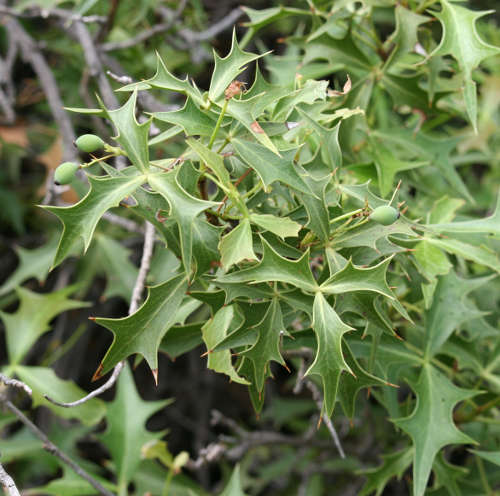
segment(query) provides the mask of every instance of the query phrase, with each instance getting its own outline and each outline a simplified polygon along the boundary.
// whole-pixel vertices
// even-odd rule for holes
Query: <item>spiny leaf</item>
[[[253,366],[253,382],[259,392],[263,391],[265,377],[269,362],[272,360],[284,365],[285,363],[281,355],[279,347],[281,332],[286,332],[280,307],[278,300],[274,298],[268,308],[261,322],[253,327],[257,330],[257,340],[252,347],[241,354],[252,362]]]
[[[300,259],[292,261],[282,257],[272,248],[268,242],[262,239],[263,247],[263,256],[261,261],[256,265],[252,267],[221,276],[216,280],[222,283],[233,283],[250,282],[255,283],[273,281],[279,281],[289,283],[306,290],[314,292],[317,288],[317,284],[312,274],[309,264],[309,252],[306,252]]]
[[[248,218],[245,218],[233,229],[229,233],[222,237],[219,244],[219,248],[221,255],[221,263],[225,270],[228,270],[232,265],[244,260],[256,260],[257,258],[253,250],[252,234],[250,224]]]
[[[471,305],[465,298],[467,294],[481,286],[491,279],[491,277],[486,277],[471,279],[463,279],[458,277],[453,269],[447,275],[440,277],[436,288],[432,305],[426,315],[426,327],[427,331],[426,344],[426,356],[430,358],[435,355],[450,336],[462,323],[483,316],[484,312],[479,311],[476,307]]]
[[[223,58],[219,57],[214,51],[215,66],[212,75],[209,92],[209,99],[214,102],[221,97],[228,86],[245,68],[248,63],[265,55],[266,54],[254,54],[241,50],[236,39],[236,31],[233,29],[232,45],[229,54]]]
[[[224,339],[228,333],[231,324],[234,317],[234,305],[230,305],[221,308],[202,328],[202,335],[208,351],[208,368],[217,372],[228,375],[231,380],[243,384],[248,384],[250,383],[238,375],[232,364],[231,357],[231,353],[229,349],[218,351],[212,351],[220,341]]]
[[[201,200],[190,195],[182,188],[177,179],[178,169],[171,172],[148,176],[148,181],[151,187],[165,198],[170,206],[169,216],[175,220],[179,227],[183,263],[187,274],[190,274],[191,269],[192,249],[193,238],[192,225],[196,217],[203,211],[209,208],[220,205],[215,202]]]
[[[412,387],[417,395],[417,403],[414,410],[410,416],[392,421],[411,436],[414,445],[413,468],[413,488],[415,496],[423,496],[425,492],[435,456],[445,446],[452,444],[466,444],[475,443],[475,441],[457,429],[452,418],[453,409],[457,403],[478,394],[478,391],[461,389],[456,386],[428,363],[424,363],[418,382]]]
[[[252,213],[250,216],[250,221],[268,231],[272,232],[281,238],[290,237],[296,237],[303,226],[287,217],[278,217],[268,214],[260,214]]]
[[[231,477],[228,483],[223,491],[219,496],[247,496],[243,491],[241,484],[240,467],[238,463],[233,470]]]
[[[104,434],[99,435],[100,439],[110,452],[116,468],[117,479],[120,494],[126,492],[127,485],[132,480],[141,460],[141,449],[143,445],[152,440],[162,437],[164,432],[158,432],[152,433],[145,428],[146,421],[156,412],[169,404],[171,400],[145,402],[138,394],[128,363],[121,372],[115,398],[108,406],[108,411],[106,416],[107,428]]]
[[[319,375],[322,381],[324,398],[323,409],[324,413],[330,417],[332,415],[336,400],[337,394],[337,390],[341,372],[344,370],[352,374],[352,372],[349,366],[346,362],[342,353],[342,336],[347,332],[354,329],[342,322],[342,321],[334,310],[328,303],[321,292],[317,292],[315,297],[313,309],[313,320],[312,327],[316,335],[317,345],[315,358],[305,375]]]
[[[231,189],[230,176],[224,164],[224,161],[220,155],[209,149],[197,140],[193,139],[187,139],[186,142],[195,152],[204,163],[214,172],[217,178],[226,189],[226,192]]]
[[[53,399],[60,402],[69,402],[77,400],[83,397],[86,393],[73,382],[59,378],[52,369],[46,367],[24,366],[16,365],[14,369],[19,378],[31,388],[33,392],[33,407],[43,406],[52,410],[57,416],[68,419],[75,418],[85,425],[90,426],[97,424],[106,413],[106,404],[100,399],[94,398],[82,404],[72,408],[64,408],[56,405],[44,398],[45,394],[49,396]]]
[[[135,118],[135,112],[137,96],[137,90],[135,90],[125,104],[118,109],[113,110],[105,109],[106,114],[116,129],[117,135],[114,139],[122,146],[131,162],[144,174],[149,168],[149,157],[148,136],[151,118],[140,125]]]
[[[98,318],[94,319],[97,323],[110,330],[115,336],[94,377],[98,378],[109,371],[120,361],[133,354],[138,353],[144,357],[152,370],[156,371],[158,367],[157,356],[159,346],[163,337],[175,322],[176,312],[187,290],[187,279],[184,274],[180,274],[160,285],[149,288],[147,299],[139,309],[133,314],[122,319]]]
[[[197,135],[210,137],[216,124],[216,120],[210,113],[200,110],[195,104],[192,99],[188,97],[184,106],[182,109],[168,112],[156,112],[152,114],[152,117],[160,121],[170,123],[181,127],[187,137]]]
[[[61,290],[45,294],[36,293],[20,287],[16,289],[20,302],[19,307],[15,313],[0,312],[0,317],[5,324],[7,347],[10,364],[20,363],[26,354],[39,337],[50,330],[50,321],[56,316],[65,311],[89,306],[89,303],[68,299],[68,296],[76,291],[77,286],[69,286]]]
[[[386,281],[386,274],[388,266],[393,258],[387,258],[375,266],[366,268],[355,266],[351,259],[343,269],[334,274],[320,286],[322,292],[328,294],[339,294],[352,291],[373,291],[383,295],[391,299],[395,298]]]
[[[472,72],[484,59],[500,53],[500,48],[488,44],[481,39],[476,29],[476,20],[493,11],[475,12],[445,0],[441,0],[442,11],[432,13],[440,20],[443,30],[441,41],[437,48],[432,52],[431,56],[444,55],[451,55],[456,59],[464,77],[464,96],[469,118],[475,130],[477,130],[477,104],[476,85],[472,78]]]
[[[91,242],[93,234],[98,222],[104,213],[112,207],[117,206],[122,199],[131,194],[145,181],[144,176],[97,177],[89,175],[90,190],[82,200],[73,206],[65,207],[43,206],[43,208],[55,214],[63,224],[63,230],[53,264],[53,268],[58,265],[71,253],[78,248],[86,252]]]
[[[244,140],[234,139],[231,142],[240,158],[258,173],[266,189],[275,181],[280,181],[303,193],[312,194],[312,193],[307,185],[295,169],[293,160],[296,154],[297,150],[289,150],[281,152],[281,157],[261,145]]]

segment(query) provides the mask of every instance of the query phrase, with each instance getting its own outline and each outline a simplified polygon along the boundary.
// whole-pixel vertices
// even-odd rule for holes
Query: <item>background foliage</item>
[[[278,7],[259,1],[242,8],[230,2],[27,1],[0,4],[2,44],[0,107],[2,227],[0,305],[4,339],[0,461],[23,494],[97,494],[96,484],[104,494],[284,494],[493,495],[500,485],[498,324],[500,259],[499,71],[500,35],[493,2],[411,1],[294,1]],[[82,478],[47,450],[28,427],[25,416],[90,477]],[[52,176],[56,165],[67,160],[85,164],[69,186],[56,186]],[[105,151],[81,154],[72,141],[83,133],[96,133],[109,144]],[[55,404],[75,401],[107,381],[112,370],[118,385],[71,409]],[[374,209],[390,203],[402,213],[386,225],[369,217]]]

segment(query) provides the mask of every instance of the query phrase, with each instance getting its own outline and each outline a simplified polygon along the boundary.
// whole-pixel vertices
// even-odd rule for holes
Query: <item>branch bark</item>
[[[21,496],[14,481],[11,476],[7,473],[0,462],[0,484],[4,489],[6,496]]]

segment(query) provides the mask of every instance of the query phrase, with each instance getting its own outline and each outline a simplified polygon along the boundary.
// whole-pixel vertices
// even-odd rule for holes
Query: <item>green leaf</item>
[[[197,323],[188,324],[181,326],[175,326],[171,328],[163,339],[160,345],[160,351],[166,353],[173,359],[195,348],[202,343],[202,337],[201,328],[204,322],[195,322]]]
[[[187,274],[190,274],[191,267],[193,236],[193,228],[192,224],[197,216],[206,209],[220,205],[215,202],[201,200],[192,196],[186,192],[178,182],[178,169],[173,171],[156,175],[149,175],[148,180],[151,187],[165,198],[169,204],[170,208],[169,216],[178,223],[181,243],[182,260]]]
[[[112,110],[105,110],[107,116],[114,126],[117,134],[114,138],[122,147],[125,151],[132,164],[138,168],[144,174],[149,168],[149,150],[148,143],[149,129],[151,122],[151,118],[140,125],[135,118],[135,112],[137,96],[137,91],[134,91],[126,103],[118,109]]]
[[[436,480],[434,486],[437,487],[445,487],[448,493],[452,496],[462,496],[461,486],[457,481],[457,479],[462,479],[470,472],[466,468],[450,464],[444,457],[442,452],[434,459],[433,470]]]
[[[58,377],[52,369],[44,367],[26,366],[15,365],[14,370],[17,376],[33,390],[33,397],[34,407],[43,406],[52,410],[57,416],[68,419],[76,418],[85,425],[90,426],[97,424],[106,413],[106,404],[100,399],[94,398],[82,404],[72,408],[66,408],[55,405],[44,398],[45,394],[53,399],[60,402],[69,402],[77,400],[85,396],[86,392],[69,380],[63,380]]]
[[[362,368],[357,361],[348,345],[345,342],[343,347],[344,351],[345,360],[351,371],[351,375],[346,375],[340,382],[338,389],[338,398],[347,417],[354,418],[356,398],[360,390],[364,388],[369,388],[373,386],[388,386],[389,384],[385,381],[369,373]]]
[[[246,494],[244,493],[241,485],[240,466],[238,463],[233,470],[231,477],[228,483],[223,491],[219,496],[246,496]]]
[[[417,402],[414,410],[410,416],[392,421],[411,437],[414,445],[413,470],[413,488],[415,496],[423,496],[425,492],[434,459],[438,452],[445,446],[452,444],[466,444],[475,443],[475,441],[457,429],[453,422],[452,413],[456,404],[476,395],[479,391],[467,390],[458,388],[443,375],[432,367],[429,363],[425,363],[422,368],[418,382],[412,387],[417,395]]]
[[[234,264],[236,264],[244,260],[256,260],[257,258],[253,250],[252,234],[249,219],[245,217],[238,225],[227,234],[220,239],[219,248],[221,255],[221,262],[223,267],[226,271]]]
[[[284,366],[285,364],[279,348],[281,334],[286,332],[280,307],[278,300],[274,298],[268,308],[261,322],[254,326],[257,331],[258,335],[257,339],[251,348],[241,354],[252,362],[253,368],[253,383],[259,392],[263,391],[266,374],[268,370],[268,365],[271,360],[279,363]]]
[[[205,164],[213,171],[223,186],[230,190],[232,186],[230,182],[230,176],[224,164],[223,158],[218,154],[209,149],[198,141],[193,139],[187,139],[186,143],[194,150],[204,164]]]
[[[47,276],[57,248],[57,236],[52,236],[47,242],[38,248],[30,250],[20,247],[14,248],[19,259],[17,267],[0,288],[0,295],[5,294],[19,286],[26,280],[32,278],[36,278],[40,283],[44,282]]]
[[[318,286],[312,274],[309,264],[309,252],[306,252],[300,259],[292,261],[282,257],[272,248],[268,242],[262,239],[263,249],[263,256],[261,261],[255,266],[218,277],[217,281],[223,283],[233,283],[250,282],[255,283],[273,281],[279,281],[289,283],[308,291],[314,292]]]
[[[426,356],[431,357],[438,353],[441,347],[455,330],[463,323],[473,319],[481,317],[484,313],[480,311],[465,298],[468,294],[481,286],[491,279],[491,277],[486,277],[471,279],[463,279],[458,277],[453,269],[448,274],[439,278],[435,292],[432,306],[426,314],[426,328],[427,332],[426,345]]]
[[[187,75],[184,80],[175,77],[167,69],[165,64],[157,52],[157,69],[155,75],[151,78],[147,80],[127,85],[119,89],[118,91],[125,91],[150,89],[150,87],[169,90],[181,93],[186,95],[193,99],[196,103],[201,104],[205,103],[198,88],[195,87],[190,84]]]
[[[250,216],[250,221],[255,224],[268,231],[272,232],[283,239],[286,237],[297,237],[299,232],[302,227],[300,224],[287,217],[278,217],[268,214],[258,214],[252,213]]]
[[[11,364],[20,363],[40,336],[50,330],[50,323],[53,318],[65,311],[89,306],[89,303],[68,299],[68,296],[77,290],[77,286],[70,286],[61,290],[45,294],[35,293],[20,287],[16,289],[20,302],[19,307],[15,313],[0,312],[0,316],[5,326],[8,355]]]
[[[167,112],[156,112],[152,114],[152,117],[160,121],[170,123],[181,127],[186,136],[200,135],[201,136],[211,136],[216,125],[216,121],[210,113],[200,110],[195,104],[192,99],[188,97],[183,108],[179,110]]]
[[[410,446],[402,450],[382,456],[383,461],[382,465],[376,468],[360,471],[360,473],[366,476],[367,480],[358,496],[367,496],[371,494],[375,491],[375,496],[381,496],[385,488],[391,479],[396,476],[399,481],[403,474],[411,463],[413,454],[413,450]]]
[[[438,232],[457,233],[489,233],[500,236],[500,193],[497,198],[497,202],[493,214],[483,219],[470,220],[445,223],[431,224],[426,225],[426,227]]]
[[[425,277],[431,281],[438,275],[444,275],[448,273],[452,266],[447,257],[442,251],[427,240],[416,243],[413,254],[419,266],[419,270]]]
[[[104,434],[99,435],[100,440],[105,444],[111,455],[116,468],[117,480],[120,494],[125,494],[128,483],[132,480],[141,460],[141,449],[143,445],[152,440],[162,437],[165,432],[158,432],[152,433],[145,428],[146,421],[156,412],[169,404],[170,400],[144,402],[137,392],[133,377],[128,363],[122,371],[119,379],[115,398],[108,406],[108,411],[106,416],[107,428]]]
[[[305,375],[319,375],[322,380],[324,401],[323,406],[323,412],[330,417],[332,415],[336,400],[338,386],[340,375],[343,370],[352,373],[351,369],[346,362],[342,353],[342,336],[347,332],[353,330],[353,328],[345,324],[339,317],[335,311],[328,303],[322,293],[317,292],[315,297],[313,309],[313,320],[312,327],[316,335],[317,345],[315,358]]]
[[[243,384],[249,384],[249,382],[239,376],[233,366],[231,359],[231,353],[228,349],[220,351],[212,351],[220,341],[224,339],[228,333],[231,324],[234,317],[234,305],[230,305],[221,308],[202,328],[202,335],[208,351],[208,360],[207,367],[216,372],[226,374],[232,381]]]
[[[229,54],[223,58],[219,57],[214,51],[215,66],[212,75],[209,92],[209,99],[213,102],[219,99],[232,81],[246,68],[247,64],[265,55],[266,54],[254,54],[241,50],[236,39],[236,31],[233,29],[232,45]]]
[[[187,277],[181,273],[162,284],[149,288],[147,299],[143,304],[134,314],[120,319],[100,318],[94,319],[97,323],[110,330],[114,335],[113,341],[94,376],[98,378],[109,371],[120,361],[133,354],[137,353],[143,356],[154,373],[157,373],[158,364],[157,355],[161,340],[176,320],[176,312],[187,290]]]
[[[102,296],[104,298],[110,298],[114,296],[121,296],[125,301],[129,302],[130,300],[138,272],[137,268],[130,260],[130,251],[112,238],[99,233],[96,237],[96,247],[98,251],[97,259],[101,268],[106,274],[106,289]]]
[[[118,206],[121,200],[135,191],[144,181],[144,176],[95,177],[89,175],[90,188],[85,197],[75,205],[68,207],[43,206],[43,208],[55,214],[63,224],[63,230],[52,268],[58,265],[70,254],[76,249],[81,249],[83,244],[83,251],[86,252],[91,242],[93,234],[98,222],[104,213],[112,207]]]
[[[471,452],[483,459],[500,466],[500,451],[491,452],[487,451],[474,450],[470,450],[470,453]]]
[[[470,10],[445,0],[441,0],[442,11],[432,13],[440,20],[443,30],[441,41],[436,49],[432,52],[431,56],[452,55],[457,61],[464,78],[464,96],[468,115],[473,127],[477,132],[477,105],[476,86],[472,78],[472,72],[484,59],[500,53],[500,48],[488,44],[481,39],[476,29],[476,20],[494,11],[485,11],[479,12]]]
[[[387,284],[386,277],[387,268],[393,257],[384,260],[375,266],[366,268],[355,266],[350,259],[347,265],[324,282],[320,287],[321,291],[326,294],[340,294],[353,291],[373,291],[383,295],[391,299],[395,298],[393,293]]]
[[[245,26],[251,27],[257,30],[269,24],[293,15],[306,16],[312,16],[312,11],[282,6],[257,10],[244,6],[241,7],[250,19],[250,22],[246,22]]]
[[[249,166],[255,170],[261,179],[266,189],[275,181],[280,181],[303,193],[312,194],[308,186],[297,172],[294,166],[294,160],[297,150],[289,150],[281,152],[282,156],[277,155],[265,147],[258,144],[243,140],[237,139],[233,139],[231,142],[235,150],[241,159]]]
[[[401,60],[407,54],[413,52],[418,40],[417,32],[420,25],[427,22],[431,21],[430,17],[420,15],[398,4],[395,9],[396,27],[395,32],[391,35],[392,41],[396,44],[385,64],[386,70]]]

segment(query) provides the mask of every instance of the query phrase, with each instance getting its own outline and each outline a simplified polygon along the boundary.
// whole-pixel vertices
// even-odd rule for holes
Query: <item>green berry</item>
[[[389,205],[383,205],[385,206],[380,206],[374,209],[370,216],[371,219],[376,222],[385,226],[393,224],[400,216],[399,211],[393,207]]]
[[[72,182],[75,176],[75,174],[79,167],[79,165],[75,163],[71,162],[64,162],[57,167],[54,173],[54,182],[58,185],[64,185],[68,184]]]
[[[103,140],[98,136],[91,134],[84,134],[76,139],[75,143],[79,150],[84,152],[91,153],[103,148],[105,144]]]

